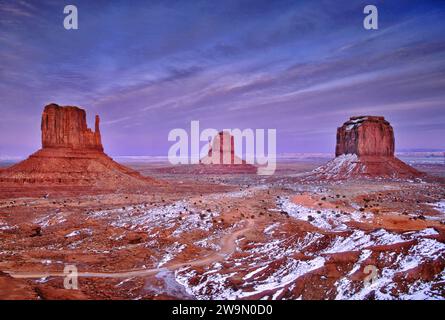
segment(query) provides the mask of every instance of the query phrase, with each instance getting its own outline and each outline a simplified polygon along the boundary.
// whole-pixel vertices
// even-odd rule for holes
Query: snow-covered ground
[[[111,218],[111,226],[127,228],[131,230],[144,231],[150,233],[155,228],[159,228],[168,229],[176,227],[172,234],[173,236],[178,237],[184,232],[192,230],[202,230],[207,231],[213,226],[212,218],[219,216],[219,212],[213,211],[209,212],[196,209],[186,201],[178,201],[172,204],[148,208],[143,204],[127,207],[109,210],[96,211],[90,214],[90,218]]]
[[[328,162],[325,166],[317,168],[312,172],[317,173],[323,173],[327,175],[326,178],[332,178],[337,176],[341,174],[342,176],[347,177],[356,169],[358,158],[356,154],[345,154],[339,156]]]
[[[163,257],[159,262],[157,266],[158,268],[164,265],[169,261],[171,260],[177,255],[183,251],[186,247],[186,245],[185,244],[181,244],[177,242],[174,243],[174,244],[167,248],[166,253],[167,251],[167,254],[163,256]]]
[[[445,258],[445,244],[435,239],[439,232],[432,228],[398,234],[382,229],[367,232],[356,229],[345,231],[340,235],[325,234],[314,232],[307,232],[302,236],[273,235],[273,231],[280,226],[276,222],[264,228],[264,233],[271,239],[261,243],[254,242],[248,243],[248,248],[242,251],[242,256],[227,257],[224,270],[220,263],[208,266],[202,274],[190,267],[178,270],[175,274],[177,281],[186,288],[187,293],[199,299],[232,299],[261,297],[267,292],[266,296],[272,299],[281,299],[283,294],[288,293],[309,273],[322,271],[331,255],[355,251],[360,256],[347,273],[339,278],[335,284],[337,299],[362,299],[375,292],[375,299],[444,299],[443,294],[436,289],[443,279],[443,273],[438,277],[430,281],[415,281],[408,291],[396,287],[394,278],[428,263]],[[366,266],[374,264],[386,266],[376,270],[376,279],[368,285],[362,280],[351,280],[357,278],[357,274],[363,274]],[[390,248],[395,245],[400,245],[408,249],[405,251],[394,251]],[[306,256],[302,260],[295,257],[302,253]],[[241,282],[234,280],[242,278]],[[385,245],[388,249],[384,250]]]
[[[370,251],[366,250],[362,251],[362,255],[349,274],[336,282],[337,294],[336,299],[363,299],[373,292],[375,299],[438,299],[442,300],[445,299],[442,292],[438,289],[445,279],[445,269],[431,281],[426,281],[416,280],[414,284],[409,286],[408,292],[402,292],[394,280],[396,276],[405,274],[410,270],[417,268],[427,261],[430,261],[445,258],[445,244],[432,239],[419,239],[418,243],[409,249],[408,254],[392,252],[382,252],[379,257],[379,260],[386,260],[391,262],[390,266],[382,268],[381,270],[377,269],[376,277],[366,285],[361,285],[351,280],[351,276],[364,266],[368,264],[364,262],[370,255]]]
[[[236,239],[237,249],[231,254],[226,254],[222,260],[199,267],[185,266],[168,275],[168,280],[173,291],[179,290],[177,286],[185,291],[181,294],[200,299],[231,299],[264,297],[274,299],[286,297],[299,298],[291,295],[294,289],[298,292],[298,284],[314,274],[321,278],[332,265],[331,258],[344,255],[350,261],[338,275],[332,290],[333,297],[340,299],[358,299],[369,298],[371,293],[375,299],[445,299],[444,293],[437,288],[445,279],[444,271],[437,273],[434,279],[405,282],[404,276],[426,265],[445,260],[445,244],[438,240],[439,233],[433,228],[401,233],[392,232],[382,228],[368,231],[358,229],[347,223],[352,221],[365,222],[375,217],[370,212],[355,210],[349,214],[337,209],[318,208],[314,209],[292,202],[288,197],[278,197],[275,211],[288,213],[291,218],[306,221],[319,229],[315,232],[301,231],[290,235],[283,232],[284,221],[272,221],[258,232],[265,241],[251,241],[247,235]],[[184,200],[169,204],[149,208],[144,205],[136,205],[123,208],[93,212],[89,218],[103,219],[114,226],[127,229],[148,232],[150,241],[156,241],[159,232],[153,228],[167,230],[172,228],[171,235],[175,241],[164,248],[165,253],[158,258],[155,265],[161,268],[183,252],[190,245],[181,242],[181,236],[192,230],[209,231],[212,227],[212,218],[219,216],[219,212],[209,212],[198,209],[189,201]],[[216,252],[221,249],[219,241],[221,234],[213,232],[190,244]],[[258,190],[262,190],[262,186],[237,192],[207,196],[206,200],[218,200],[224,197],[234,198],[251,196]],[[368,265],[376,269],[375,278],[368,284],[363,281],[364,271]],[[79,234],[71,232],[65,237],[71,237]],[[235,225],[232,229],[237,229],[240,225]],[[402,280],[394,281],[401,276]]]
[[[445,200],[441,200],[441,201],[431,204],[433,207],[435,209],[440,212],[445,214]]]
[[[355,221],[362,222],[372,218],[373,214],[369,212],[362,212],[356,211],[352,213],[344,213],[343,211],[334,209],[325,209],[321,208],[317,209],[313,209],[294,203],[288,198],[282,198],[284,197],[278,199],[277,204],[278,208],[283,211],[288,213],[291,217],[309,222],[315,227],[326,230],[339,231],[348,230],[344,222]]]

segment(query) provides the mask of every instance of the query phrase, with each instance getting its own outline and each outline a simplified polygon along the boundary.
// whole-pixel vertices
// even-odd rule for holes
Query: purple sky
[[[395,128],[397,149],[420,148],[445,148],[445,41],[445,1],[373,1],[379,10],[379,31],[368,31],[363,28],[363,9],[370,1],[273,1],[267,0],[177,1],[70,1],[79,9],[79,30],[64,30],[63,1],[0,1],[0,156],[25,156],[40,148],[40,116],[44,105],[53,102],[63,105],[76,105],[87,109],[90,127],[97,112],[102,118],[101,128],[105,150],[111,155],[165,155],[172,143],[167,140],[168,132],[175,127],[189,130],[190,120],[200,120],[202,128],[277,128],[277,152],[334,152],[336,128],[353,115],[384,115]]]

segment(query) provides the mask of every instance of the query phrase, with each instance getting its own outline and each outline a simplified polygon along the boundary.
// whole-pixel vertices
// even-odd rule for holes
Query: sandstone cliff
[[[209,149],[207,157],[204,157],[200,162],[204,164],[222,164],[227,165],[244,164],[245,162],[240,158],[235,155],[235,144],[234,137],[227,132],[219,132],[217,136],[213,140],[211,144],[209,144]]]
[[[307,179],[339,180],[353,178],[369,178],[410,179],[422,176],[423,174],[395,157],[394,155],[395,145],[394,132],[392,127],[389,122],[382,117],[376,116],[360,116],[356,117],[352,117],[340,127],[337,129],[336,158],[325,165],[314,170]]]
[[[49,104],[44,109],[41,122],[42,148],[33,154],[27,159],[7,169],[0,171],[0,187],[33,187],[37,186],[58,187],[82,187],[104,189],[113,189],[147,185],[147,183],[155,183],[153,179],[144,177],[135,171],[117,163],[103,152],[103,148],[101,140],[99,117],[96,116],[94,132],[87,127],[85,110],[72,106],[62,107],[55,104]]]
[[[103,151],[99,126],[100,117],[96,114],[95,133],[87,127],[86,116],[85,110],[72,106],[62,107],[55,104],[50,104],[45,107],[42,116],[41,126],[42,136],[42,148],[58,148],[91,149]]]
[[[355,154],[358,156],[394,156],[394,147],[395,145],[393,127],[382,117],[370,116],[361,116],[359,117],[351,117],[349,121],[345,122],[337,131],[336,157],[345,154]]]
[[[256,173],[257,169],[254,165],[246,163],[247,162],[235,154],[235,139],[230,133],[222,131],[217,134],[209,145],[208,155],[200,160],[201,166],[198,166],[198,172],[203,173],[233,174],[240,173]]]

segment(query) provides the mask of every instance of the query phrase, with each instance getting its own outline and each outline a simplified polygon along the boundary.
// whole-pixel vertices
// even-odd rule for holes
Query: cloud
[[[305,1],[273,1],[259,0],[214,2],[202,1],[165,2],[105,2],[77,1],[81,28],[73,33],[63,29],[61,4],[56,1],[0,1],[0,109],[5,118],[18,121],[24,115],[35,118],[37,125],[31,128],[37,130],[41,108],[50,101],[83,106],[91,113],[99,113],[103,122],[104,136],[112,137],[109,147],[111,153],[130,154],[142,150],[163,155],[166,148],[166,133],[173,127],[186,127],[190,120],[201,120],[205,126],[279,128],[284,140],[279,143],[281,151],[305,151],[304,139],[311,139],[313,149],[324,148],[332,137],[332,130],[353,113],[378,113],[390,117],[403,128],[421,119],[426,125],[443,121],[438,115],[440,102],[444,99],[445,45],[441,39],[445,22],[440,17],[444,6],[423,2],[377,1],[382,19],[381,28],[374,33],[362,29],[363,12],[360,4]],[[424,130],[421,134],[425,141],[438,144],[432,130]],[[5,136],[19,134],[13,125],[1,131]],[[130,139],[132,145],[121,143]]]
[[[9,17],[7,18],[16,17],[29,17],[33,16],[36,12],[36,10],[34,6],[30,3],[25,1],[3,1],[1,2],[0,3],[0,17]]]

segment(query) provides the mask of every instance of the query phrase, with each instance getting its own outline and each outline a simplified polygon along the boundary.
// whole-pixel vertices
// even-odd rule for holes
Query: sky
[[[381,115],[391,122],[395,130],[397,150],[418,149],[445,149],[445,41],[445,1],[353,1],[282,1],[278,0],[164,1],[76,1],[0,0],[0,156],[25,156],[40,148],[40,118],[44,105],[51,103],[79,106],[87,110],[89,125],[94,126],[94,114],[100,114],[103,145],[109,155],[166,155],[172,143],[167,140],[169,131],[175,128],[190,130],[191,120],[199,120],[201,128],[277,129],[277,153],[312,152],[334,152],[336,129],[352,115]],[[76,4],[79,19],[78,30],[66,30],[63,26],[64,15],[63,10],[66,4]],[[363,26],[363,9],[368,3],[378,7],[378,30],[366,30]]]

